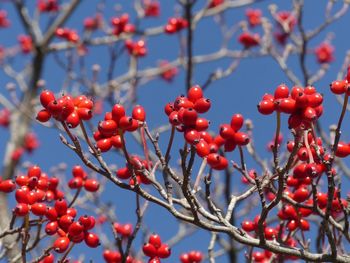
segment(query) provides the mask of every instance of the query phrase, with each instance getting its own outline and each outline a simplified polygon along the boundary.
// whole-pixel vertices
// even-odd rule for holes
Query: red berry
[[[184,133],[184,137],[186,141],[190,144],[194,145],[198,143],[200,139],[200,133],[197,131],[193,129],[189,130],[186,130]]]
[[[132,113],[132,118],[141,122],[144,122],[146,118],[146,114],[144,108],[142,106],[138,105],[134,107]]]
[[[350,146],[344,142],[340,141],[338,144],[337,149],[335,153],[336,156],[341,158],[348,157],[346,156],[350,155]]]
[[[179,118],[178,116],[178,112],[176,111],[172,111],[174,112],[171,112],[169,116],[169,120],[170,124],[173,124],[171,125],[176,126],[180,124]]]
[[[31,205],[31,211],[34,215],[41,216],[42,216],[46,214],[46,204],[44,203],[35,203]]]
[[[43,107],[46,108],[47,108],[48,104],[56,99],[55,98],[55,97],[53,92],[48,90],[45,90],[41,92],[40,97],[40,101]]]
[[[304,93],[308,95],[312,95],[312,94],[316,93],[316,91],[315,87],[311,86],[308,86],[304,88]]]
[[[234,140],[237,145],[244,145],[248,144],[250,140],[248,135],[246,133],[240,132],[236,132],[234,136]]]
[[[333,93],[336,94],[344,94],[347,90],[347,81],[345,80],[342,80],[338,81],[334,81],[330,84],[330,88]]]
[[[101,152],[106,152],[110,150],[112,146],[111,139],[109,138],[104,138],[106,139],[101,139],[96,142],[97,149],[98,148],[99,148]]]
[[[200,132],[200,131],[204,131],[208,129],[209,125],[210,122],[207,119],[203,118],[199,118],[201,117],[197,118],[195,125],[195,129]]]
[[[267,100],[264,100],[260,101],[257,107],[258,107],[258,110],[261,114],[268,115],[273,113],[275,109],[275,105],[273,101]]]
[[[85,230],[89,230],[93,228],[95,224],[95,218],[93,216],[89,216],[85,215],[79,218],[79,222],[83,225]]]
[[[297,221],[295,220],[290,220],[287,225],[287,227],[289,231],[293,231],[297,229],[298,227]]]
[[[13,208],[13,213],[17,216],[23,216],[27,215],[29,211],[29,207],[28,204],[22,203],[18,203],[14,209]]]
[[[157,256],[157,250],[154,245],[153,245],[149,243],[145,243],[142,248],[144,254],[147,256],[152,258]]]
[[[78,108],[76,111],[78,115],[81,120],[90,120],[92,117],[92,111],[90,109],[86,108]]]
[[[13,180],[7,179],[9,180],[5,180],[1,182],[0,183],[0,192],[10,193],[11,192],[15,190],[16,186],[15,182]]]
[[[124,106],[119,104],[115,104],[113,107],[111,113],[112,111],[112,117],[114,121],[118,123],[121,118],[121,117],[125,116],[125,110]]]
[[[29,178],[33,177],[37,177],[35,178],[39,179],[41,175],[41,171],[40,167],[35,165],[36,166],[32,166],[28,168],[27,175]]]
[[[153,245],[157,250],[161,245],[162,244],[160,236],[157,234],[152,234],[149,238],[149,243]]]
[[[229,139],[234,137],[235,136],[235,132],[232,127],[228,124],[222,124],[220,127],[220,136],[225,139]]]
[[[271,240],[277,237],[277,232],[274,228],[268,227],[267,226],[264,230],[265,237],[267,240]]]
[[[73,112],[66,118],[66,122],[69,128],[74,128],[78,126],[80,122],[80,119],[78,114],[75,111]]]
[[[205,140],[201,139],[196,145],[196,152],[199,156],[203,158],[203,157],[207,156],[210,152],[210,149],[208,144]]]
[[[190,251],[188,254],[189,260],[193,263],[200,263],[202,261],[203,257],[202,253],[199,251]]]
[[[300,203],[306,201],[308,199],[309,195],[309,191],[308,189],[304,187],[301,187],[299,188],[294,192],[293,199],[298,202]]]
[[[87,179],[85,182],[84,187],[87,191],[92,192],[96,192],[99,188],[100,186],[99,182],[95,179]]]
[[[36,119],[41,122],[48,122],[46,121],[50,120],[51,116],[50,112],[48,111],[49,110],[43,109],[37,113]]]
[[[303,231],[308,231],[310,229],[310,225],[308,221],[302,218],[299,220],[299,228]]]
[[[241,223],[242,229],[248,232],[254,231],[256,227],[255,223],[252,221],[251,221],[246,220]]]
[[[107,263],[116,263],[121,262],[122,257],[120,253],[118,251],[104,250],[103,255],[104,258]]]
[[[53,247],[56,252],[58,253],[62,253],[66,251],[67,250],[70,243],[69,239],[67,238],[69,237],[59,237],[59,239],[58,237],[54,243],[53,242]]]
[[[59,219],[58,223],[61,229],[65,231],[65,232],[69,230],[68,229],[73,222],[74,222],[74,218],[66,214],[62,216]]]
[[[295,112],[296,110],[296,103],[294,99],[288,98],[284,98],[279,100],[276,106],[277,110],[282,112],[284,113],[291,114]]]
[[[199,99],[203,97],[203,92],[200,86],[196,85],[197,86],[192,86],[188,91],[188,92],[187,96],[190,101],[194,103]]]
[[[76,221],[78,222],[74,222],[69,226],[68,230],[68,234],[72,236],[77,236],[81,234],[84,230],[84,229],[83,225],[80,222]]]
[[[75,177],[80,177],[84,179],[86,176],[86,174],[82,167],[78,165],[75,165],[72,169],[72,175]]]
[[[116,134],[117,132],[117,127],[118,129],[117,123],[113,120],[107,120],[105,121],[101,121],[98,126],[98,129],[102,135],[106,137],[110,137]]]
[[[58,201],[57,199],[54,205],[55,210],[56,210],[58,215],[65,215],[68,207],[68,205],[66,201],[67,200],[62,199],[58,199]]]
[[[158,248],[157,252],[157,256],[161,258],[168,258],[171,254],[171,250],[167,244],[163,244]]]
[[[122,116],[120,119],[118,124],[120,129],[126,130],[131,127],[132,127],[133,123],[133,118],[129,116]]]
[[[194,109],[199,113],[204,113],[208,111],[210,109],[211,105],[210,99],[205,98],[201,98],[197,100],[194,105]]]
[[[234,114],[231,118],[231,120],[230,125],[232,129],[236,132],[242,128],[244,120],[243,116],[240,114]]]
[[[277,99],[287,98],[289,95],[289,91],[288,87],[284,84],[279,85],[276,89],[274,94],[274,98]]]
[[[191,126],[196,124],[196,122],[198,115],[196,111],[192,108],[188,108],[184,110],[182,116],[182,120],[183,124],[187,126]]]
[[[41,262],[40,260],[40,263],[54,263],[54,261],[55,259],[53,254],[51,253],[49,253],[49,255],[43,258]]]
[[[68,184],[69,188],[74,189],[78,189],[82,187],[83,185],[83,179],[80,177],[76,177],[72,178],[72,179],[68,181]]]
[[[57,234],[56,233],[58,229],[58,222],[56,221],[51,221],[53,222],[48,222],[45,227],[45,230],[46,234],[51,235]]]
[[[118,169],[116,173],[117,177],[121,179],[129,179],[131,176],[131,174],[128,168],[127,167],[123,167],[123,168]]]
[[[98,236],[96,234],[87,232],[85,235],[85,242],[87,246],[94,248],[100,245],[100,242]]]

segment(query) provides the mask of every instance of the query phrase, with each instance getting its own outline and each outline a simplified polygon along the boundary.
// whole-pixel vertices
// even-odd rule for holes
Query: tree
[[[347,186],[350,175],[346,160],[350,153],[346,132],[350,75],[349,51],[345,53],[344,40],[349,1],[329,1],[318,6],[299,0],[278,6],[267,1],[239,0],[120,1],[118,5],[109,1],[41,0],[30,2],[15,0],[3,3],[0,12],[0,26],[6,36],[1,52],[2,84],[7,88],[0,95],[0,123],[3,128],[3,164],[0,185],[0,216],[1,258],[7,262],[155,262],[274,262],[293,260],[328,262],[348,262],[349,231]],[[252,95],[253,88],[261,86],[256,95]],[[275,87],[261,90],[263,84]],[[321,127],[332,124],[329,131]]]

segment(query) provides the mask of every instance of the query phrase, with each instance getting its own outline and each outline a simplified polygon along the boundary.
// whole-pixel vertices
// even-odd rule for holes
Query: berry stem
[[[27,262],[26,257],[26,248],[30,237],[29,236],[29,232],[30,228],[29,223],[29,214],[27,214],[24,218],[23,223],[24,227],[22,235],[22,250],[21,248],[22,263],[26,263]]]
[[[200,180],[205,169],[207,162],[207,158],[203,158],[203,160],[200,167],[196,178],[195,183],[193,187],[193,193],[197,192],[198,188],[199,188]]]
[[[280,131],[281,125],[281,116],[279,111],[277,111],[276,114],[276,126],[275,137],[273,149],[273,154],[275,170],[277,170],[278,164],[279,166],[278,153],[278,143]]]
[[[193,38],[192,17],[192,11],[193,1],[191,0],[186,0],[186,2],[184,6],[185,8],[185,17],[188,23],[187,32],[187,61],[186,80],[186,84],[187,92],[191,87],[192,83],[193,67],[193,63],[192,59],[193,55]]]
[[[308,140],[308,133],[309,131],[307,130],[305,131],[304,132],[304,143],[307,150],[309,159],[309,163],[314,163],[314,160],[311,149],[310,150],[310,146]]]
[[[77,199],[81,191],[82,187],[80,187],[75,193],[74,197],[73,198],[70,203],[69,202],[68,208],[72,207],[74,203]]]
[[[12,230],[14,226],[16,218],[16,216],[13,212],[12,215],[10,223],[9,228],[11,230]]]
[[[74,241],[73,243],[72,241],[70,246],[63,256],[58,262],[60,263],[64,263],[66,258],[73,248],[75,244]]]
[[[173,139],[174,141],[175,130],[175,126],[172,126],[171,131],[171,132],[170,136],[169,141],[166,152],[165,157],[166,164],[168,164],[170,157],[170,152],[172,147]]]
[[[151,162],[150,161],[149,154],[149,150],[147,144],[147,142],[145,136],[145,132],[144,127],[143,125],[140,129],[140,133],[143,147],[144,153],[145,158],[148,165],[149,170],[151,170],[152,166]]]

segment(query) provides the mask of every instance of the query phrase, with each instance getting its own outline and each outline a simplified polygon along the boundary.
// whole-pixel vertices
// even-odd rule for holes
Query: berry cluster
[[[25,152],[29,153],[29,154],[39,147],[39,142],[35,134],[36,133],[30,132],[25,135],[24,140],[23,146],[21,147],[16,148],[12,153],[11,158],[12,160],[17,161],[22,157]]]
[[[95,226],[95,219],[91,216],[81,216],[78,221],[73,221],[77,213],[76,209],[69,206],[64,198],[64,193],[58,190],[59,179],[55,177],[50,177],[45,173],[42,172],[39,166],[32,166],[27,169],[27,174],[23,174],[16,177],[15,181],[9,180],[5,180],[0,183],[0,191],[9,193],[15,190],[15,197],[17,204],[13,210],[13,214],[18,217],[23,217],[33,215],[41,218],[46,217],[46,222],[45,231],[47,235],[59,234],[52,246],[57,253],[64,253],[68,248],[70,242],[79,243],[84,240],[87,245],[91,247],[95,247],[99,245],[99,240],[96,234],[88,232]],[[48,205],[54,201],[54,206]],[[54,255],[50,255],[49,260]]]
[[[296,19],[291,12],[287,11],[281,11],[276,14],[277,26],[277,28],[275,33],[274,36],[277,42],[281,44],[281,45],[285,45],[287,41],[297,22]]]
[[[241,33],[238,38],[239,43],[241,43],[244,47],[245,48],[250,48],[256,46],[260,44],[260,38],[259,34],[255,33],[252,33],[247,31],[242,33]]]
[[[89,17],[85,18],[83,22],[84,28],[85,30],[92,31],[96,30],[101,27],[103,22],[103,18],[100,14],[96,14],[96,16],[94,17]]]
[[[115,36],[118,36],[123,33],[131,33],[135,32],[135,27],[133,24],[129,23],[129,16],[128,14],[124,14],[119,17],[113,17],[111,20],[111,24],[113,27],[113,31],[112,31]]]
[[[57,0],[39,0],[37,4],[37,7],[40,12],[55,12],[59,11],[59,5]]]
[[[279,227],[279,225],[273,228],[274,227],[267,227],[265,222],[263,225],[264,229],[264,235],[267,240],[273,240],[277,238],[279,231],[282,231],[282,237],[284,241],[286,239],[285,243],[289,246],[295,247],[297,246],[297,242],[292,238],[288,236],[288,237],[283,233],[284,229]],[[244,220],[241,224],[243,230],[247,232],[251,235],[253,236],[257,236],[258,230],[258,222],[260,218],[259,216],[256,216],[253,221],[248,220]],[[253,252],[252,256],[253,262],[266,262],[266,260],[268,260],[272,257],[273,253],[267,250],[264,250],[264,252],[260,251],[257,251]],[[287,256],[286,258],[290,259],[294,259],[294,257],[291,257]]]
[[[125,224],[121,224],[116,222],[112,224],[115,232],[121,236],[121,237],[126,238],[130,237],[133,231],[133,225],[129,223]]]
[[[195,131],[199,132],[204,131],[209,127],[209,121],[204,118],[200,118],[197,113],[204,113],[208,111],[211,107],[211,103],[209,99],[203,97],[203,93],[202,89],[198,86],[194,86],[189,89],[187,97],[183,95],[181,95],[176,98],[174,102],[168,103],[165,107],[165,113],[168,115],[170,124],[176,127],[179,132],[184,132],[184,136],[187,142],[191,144],[199,143],[193,138],[199,136],[190,136]]]
[[[55,33],[57,37],[64,39],[69,42],[74,43],[78,43],[80,38],[79,37],[78,33],[74,30],[69,28],[57,28],[56,32]]]
[[[141,159],[139,156],[134,155],[130,156],[130,168],[128,168],[128,164],[124,167],[118,169],[116,173],[116,176],[121,179],[126,180],[124,179],[130,179],[129,184],[130,182],[130,186],[135,184],[134,179],[131,179],[132,175],[132,171],[134,172],[136,176],[137,184],[142,184],[140,183],[146,184],[150,184],[150,182],[146,177],[143,172],[144,169],[148,170],[150,168],[149,163],[145,160]]]
[[[261,21],[262,13],[260,9],[254,9],[248,8],[245,13],[246,17],[248,21],[249,26],[251,27],[255,27],[261,24]]]
[[[181,17],[173,17],[169,19],[167,24],[166,24],[164,28],[164,32],[168,34],[173,34],[178,32],[187,27],[188,27],[188,21],[185,19]]]
[[[0,180],[0,192],[6,193],[10,193],[16,189],[16,185],[14,181],[10,179],[5,179],[7,180]]]
[[[252,254],[252,258],[253,262],[257,262],[256,263],[260,262],[264,263],[265,262],[270,262],[271,258],[273,254],[269,251],[267,250],[263,250],[265,251],[254,251]],[[297,258],[292,257],[289,257],[287,258],[292,260]]]
[[[34,215],[39,216],[45,215],[47,211],[45,202],[50,202],[64,197],[64,193],[57,189],[59,183],[59,179],[55,177],[50,177],[45,173],[42,172],[39,166],[32,166],[27,169],[27,174],[18,175],[15,179],[15,183],[16,184],[12,183],[12,190],[15,190],[17,184],[17,188],[15,192],[15,196],[17,203],[14,213],[18,216],[25,216],[31,211]]]
[[[206,131],[209,126],[209,122],[206,118],[199,117],[199,113],[206,113],[210,108],[211,104],[210,100],[204,97],[202,89],[198,86],[194,86],[189,89],[187,96],[182,95],[176,98],[174,102],[168,103],[165,107],[165,113],[168,115],[170,124],[180,132],[183,132],[184,138],[186,142],[196,147],[196,151],[197,155],[203,158],[206,158],[207,162],[213,169],[220,170],[227,168],[228,163],[227,159],[217,153],[220,147],[224,145],[224,150],[228,152],[234,150],[237,145],[243,146],[249,143],[249,137],[244,133],[239,131],[242,127],[244,120],[242,115],[238,114],[233,115],[230,124],[224,124],[220,126],[220,134],[214,138]]]
[[[156,17],[160,15],[160,6],[158,1],[152,0],[145,0],[143,1],[144,15],[147,17]]]
[[[89,216],[85,215],[80,217],[77,221],[73,221],[76,216],[76,210],[71,208],[67,208],[67,204],[64,199],[60,199],[55,202],[55,207],[49,207],[47,211],[46,216],[49,221],[45,226],[45,230],[46,234],[51,235],[59,234],[53,245],[54,250],[58,253],[64,253],[68,248],[71,242],[76,243],[80,243],[85,240],[86,245],[90,247],[94,248],[100,245],[99,239],[97,235],[88,231],[95,227],[95,220],[93,216]]]
[[[100,184],[97,180],[92,178],[88,178],[88,174],[84,171],[82,167],[78,165],[77,165],[72,168],[72,172],[73,178],[68,181],[68,187],[71,189],[79,189],[83,187],[84,187],[85,190],[91,192],[95,192],[99,190]]]
[[[276,89],[273,95],[269,94],[265,94],[261,100],[258,105],[258,111],[261,113],[266,115],[271,114],[275,111],[290,114],[288,122],[290,128],[309,127],[309,124],[317,119],[321,116],[323,112],[323,108],[322,104],[323,100],[323,96],[316,91],[315,87],[311,86],[308,86],[304,88],[296,86],[292,88],[291,93],[285,84],[280,84]]]
[[[318,63],[322,64],[323,63],[329,63],[333,61],[334,59],[334,48],[327,42],[323,42],[325,43],[321,43],[315,50],[315,53]]]
[[[122,256],[120,252],[118,251],[114,251],[107,249],[103,251],[103,257],[106,263],[122,263]],[[128,263],[142,263],[142,262],[136,259],[135,259],[131,256],[127,256],[125,262]]]
[[[5,28],[10,26],[10,22],[7,17],[7,12],[4,10],[0,10],[0,28]]]
[[[125,46],[128,51],[130,55],[137,57],[142,57],[146,55],[147,54],[147,50],[145,41],[143,40],[139,40],[135,42],[129,39],[125,41]]]
[[[69,95],[62,95],[61,98],[56,99],[54,93],[48,90],[43,90],[40,95],[40,99],[41,105],[45,108],[37,113],[37,120],[41,122],[46,122],[52,117],[57,120],[66,123],[70,128],[74,128],[78,126],[81,120],[90,120],[92,117],[92,112],[93,104],[92,100],[83,95],[78,96],[74,98]]]
[[[348,83],[350,82],[350,67],[348,67],[346,76],[343,80],[339,80],[333,81],[330,85],[331,92],[338,95],[345,94],[347,95],[345,96],[349,96],[350,92],[349,87],[350,87]]]
[[[180,259],[181,263],[199,263],[201,262],[203,258],[203,254],[199,251],[194,251],[194,250],[187,253],[184,253],[180,255]]]
[[[223,2],[224,4],[224,0],[211,0],[209,4],[208,8],[214,8],[222,4]]]
[[[170,68],[162,72],[161,76],[162,78],[163,79],[168,82],[171,82],[178,73],[178,71],[177,67],[170,67]],[[162,60],[164,61],[160,61],[159,66],[161,69],[166,68],[168,68],[170,64],[169,63],[168,61]]]
[[[11,113],[9,109],[8,108],[4,108],[0,110],[0,126],[7,127],[9,126],[10,122],[10,117]]]
[[[20,45],[21,50],[23,54],[27,54],[31,52],[33,48],[33,42],[30,36],[26,35],[19,35],[18,37],[18,41]]]
[[[160,236],[157,234],[152,234],[149,238],[148,243],[143,244],[143,251],[146,256],[150,257],[149,263],[161,263],[160,258],[168,258],[171,254],[171,250],[167,244],[162,243]]]
[[[248,144],[250,140],[247,134],[239,131],[242,127],[244,122],[244,117],[240,114],[234,114],[231,119],[231,120],[230,124],[223,124],[220,126],[220,130],[221,142],[219,145],[224,145],[224,148],[226,152],[230,152],[234,150],[236,146],[236,145],[243,146]]]
[[[128,132],[132,132],[138,129],[143,122],[145,121],[146,115],[144,108],[142,106],[138,105],[135,106],[132,111],[132,116],[127,116],[124,106],[120,104],[115,104],[110,112],[106,113],[103,121],[100,121],[98,125],[98,130],[94,132],[94,138],[96,141],[97,146],[102,152],[106,152],[110,150],[113,146],[118,149],[122,147],[123,144],[121,136],[121,133]]]

